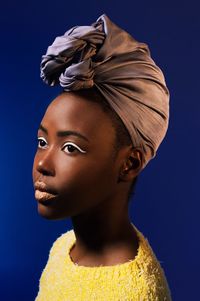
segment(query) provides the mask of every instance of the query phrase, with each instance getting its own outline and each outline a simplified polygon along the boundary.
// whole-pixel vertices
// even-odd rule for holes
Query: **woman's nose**
[[[52,156],[51,151],[46,150],[45,153],[46,154],[41,154],[36,167],[37,171],[44,175],[54,176],[55,174],[55,169]]]

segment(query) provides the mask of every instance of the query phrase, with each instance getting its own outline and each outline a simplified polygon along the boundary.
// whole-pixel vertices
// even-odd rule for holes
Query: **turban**
[[[112,22],[105,14],[98,18],[96,22],[89,26],[76,26],[66,31],[64,35],[56,37],[52,45],[47,48],[46,54],[42,56],[40,67],[40,75],[44,82],[51,86],[59,84],[66,91],[74,91],[82,89],[88,89],[94,86],[120,118],[128,131],[134,146],[141,150],[142,158],[142,167],[143,169],[151,158],[155,157],[156,152],[166,133],[168,125],[169,115],[169,92],[166,86],[164,75],[151,57],[147,44],[136,41],[132,36]]]

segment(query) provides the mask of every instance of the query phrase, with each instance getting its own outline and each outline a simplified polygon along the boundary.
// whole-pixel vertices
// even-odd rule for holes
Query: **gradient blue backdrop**
[[[199,179],[200,113],[199,90],[200,85],[199,76],[200,27],[198,2],[192,1],[116,1],[44,1],[29,2],[23,1],[7,1],[1,4],[0,19],[1,54],[0,91],[1,154],[0,158],[1,174],[0,186],[1,192],[0,229],[1,244],[0,253],[0,300],[34,300],[38,290],[39,279],[48,257],[48,253],[53,242],[59,235],[72,227],[71,221],[47,221],[38,216],[32,181],[32,163],[37,144],[36,136],[39,123],[49,102],[55,97],[59,89],[46,86],[39,77],[39,66],[41,56],[57,35],[62,34],[72,26],[89,24],[96,20],[104,12],[116,23],[128,31],[138,40],[149,44],[153,58],[164,71],[169,89],[171,93],[170,122],[168,133],[158,152],[157,157],[151,161],[141,175],[137,186],[135,198],[132,202],[130,210],[132,220],[148,239],[164,269],[175,301],[198,300],[198,293],[200,260],[199,223],[200,200],[198,195]]]

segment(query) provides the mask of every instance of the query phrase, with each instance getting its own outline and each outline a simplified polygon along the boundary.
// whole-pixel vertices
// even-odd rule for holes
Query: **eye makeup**
[[[65,143],[62,149],[66,146],[71,145],[78,149],[81,153],[86,153],[86,151],[82,150],[82,149],[72,142],[69,142]]]
[[[62,150],[67,146],[71,145],[82,153],[86,153],[86,151],[82,149],[74,143],[72,142],[67,142],[62,146]],[[39,142],[41,142],[41,141],[46,143],[47,145],[47,143],[46,139],[40,136],[37,138],[38,142],[38,146],[39,148],[43,148],[46,146],[41,146],[40,147]]]

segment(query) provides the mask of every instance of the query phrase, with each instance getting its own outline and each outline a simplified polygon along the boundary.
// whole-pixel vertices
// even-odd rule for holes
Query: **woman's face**
[[[45,218],[50,219],[61,219],[77,215],[83,213],[108,200],[114,194],[118,179],[118,170],[117,159],[113,160],[113,146],[115,142],[115,132],[110,119],[97,103],[85,100],[82,96],[78,96],[74,93],[65,92],[57,97],[48,107],[42,120],[38,132],[38,147],[35,155],[33,167],[33,180],[35,188],[35,195],[38,205],[38,213]],[[39,182],[39,188],[50,192],[55,196],[48,200],[44,198],[46,194],[38,191],[36,182]]]

